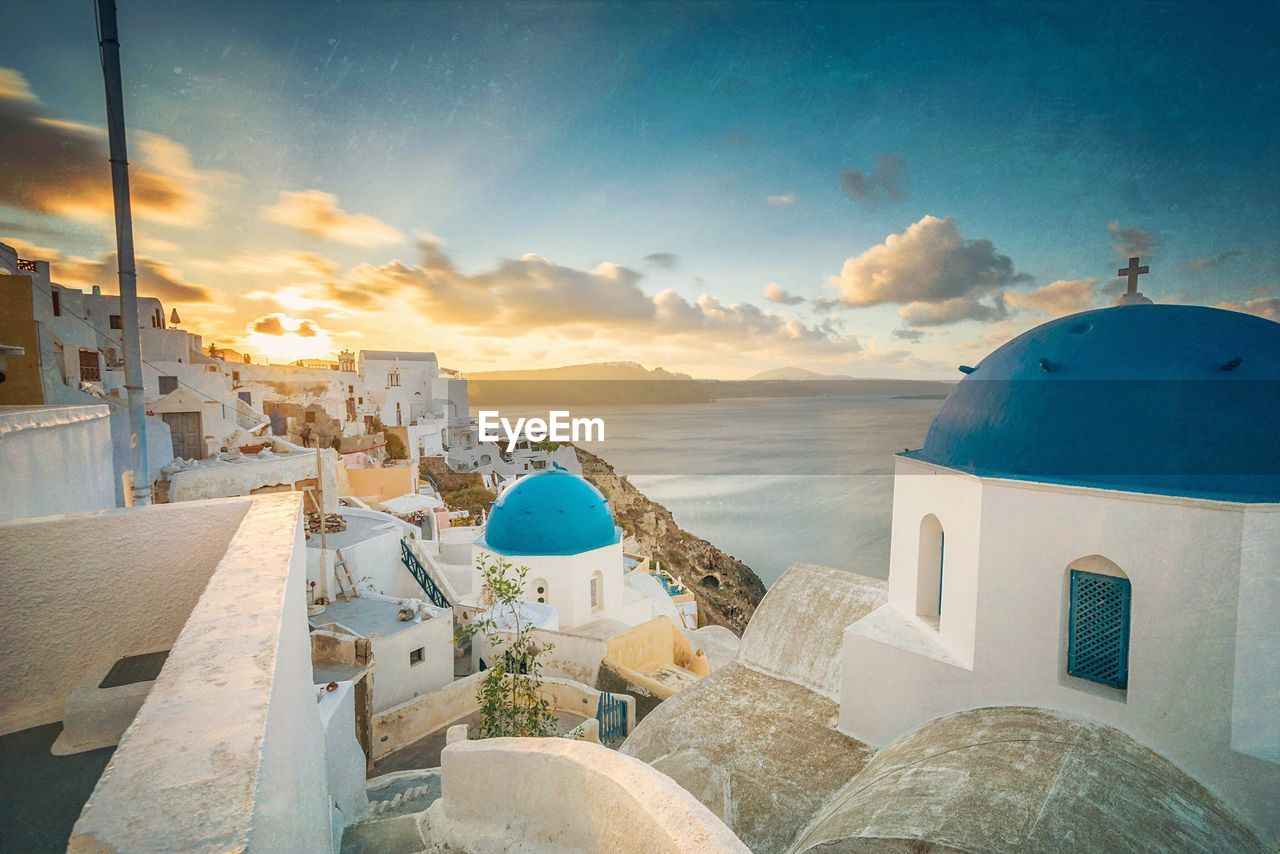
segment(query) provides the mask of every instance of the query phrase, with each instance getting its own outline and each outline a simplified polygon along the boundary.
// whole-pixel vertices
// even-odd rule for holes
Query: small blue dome
[[[581,477],[555,468],[521,478],[499,496],[491,511],[482,542],[491,551],[509,555],[564,555],[577,554],[617,543],[620,537],[607,501],[600,491]]]
[[[1280,324],[1255,316],[1208,307],[1138,304],[1084,312],[1044,323],[998,348],[956,385],[930,426],[923,448],[903,455],[986,476],[1239,501],[1280,501]]]

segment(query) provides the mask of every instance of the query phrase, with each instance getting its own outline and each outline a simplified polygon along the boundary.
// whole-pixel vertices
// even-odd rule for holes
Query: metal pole
[[[126,138],[124,118],[115,0],[96,0],[98,20],[100,56],[104,77],[108,125],[109,151],[114,202],[122,325],[122,338],[130,433],[133,505],[144,506],[151,504],[151,485],[148,468],[142,364],[140,349],[140,321],[137,298],[136,275],[131,216]]]

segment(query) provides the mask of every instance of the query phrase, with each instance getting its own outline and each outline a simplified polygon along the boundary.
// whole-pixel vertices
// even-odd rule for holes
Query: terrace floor
[[[394,772],[436,768],[440,766],[440,755],[445,745],[445,739],[448,728],[458,724],[466,724],[473,729],[479,727],[481,716],[478,711],[468,716],[454,721],[414,742],[407,745],[375,762],[367,775],[370,779]],[[569,712],[557,710],[558,732],[565,733],[580,725],[586,718]]]
[[[73,826],[116,748],[110,747],[67,756],[55,756],[49,750],[63,728],[59,722],[0,736],[0,817],[0,852],[65,852]]]

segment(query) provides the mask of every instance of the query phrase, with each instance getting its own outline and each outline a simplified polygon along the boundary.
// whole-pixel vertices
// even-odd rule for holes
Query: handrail
[[[451,605],[448,599],[436,584],[406,540],[402,538],[401,543],[402,561],[431,601],[435,606],[448,609]]]

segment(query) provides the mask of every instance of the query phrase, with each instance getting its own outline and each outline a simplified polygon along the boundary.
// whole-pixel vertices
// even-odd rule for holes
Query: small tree
[[[384,436],[387,458],[393,460],[404,460],[408,459],[408,452],[403,441],[397,434],[390,432],[385,432]]]
[[[552,644],[540,648],[532,638],[533,625],[526,620],[520,609],[521,596],[529,569],[526,565],[516,568],[501,557],[481,555],[476,559],[483,581],[481,599],[488,607],[484,617],[461,628],[458,633],[459,640],[483,633],[496,654],[477,692],[482,717],[479,738],[515,736],[542,737],[555,735],[557,720],[553,706],[540,692],[539,655],[552,649]],[[501,628],[493,618],[494,612],[510,616],[513,624],[510,628]]]

